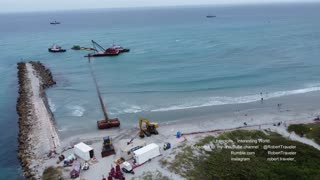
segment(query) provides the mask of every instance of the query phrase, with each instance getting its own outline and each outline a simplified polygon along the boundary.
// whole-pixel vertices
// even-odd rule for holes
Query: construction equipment
[[[134,137],[130,139],[131,140],[127,142],[127,145],[131,144],[133,141],[140,133],[137,133]]]
[[[163,149],[163,150],[167,150],[171,148],[171,144],[167,142],[167,143],[164,144]]]
[[[115,169],[112,165],[111,168],[111,169],[109,173],[108,180],[112,180],[114,177],[114,179],[125,180],[125,178],[123,174],[120,169],[120,165],[116,165],[116,167]]]
[[[148,119],[144,118],[139,118],[139,126],[140,130],[139,135],[143,139],[145,134],[148,137],[152,135],[150,134],[154,134],[157,135],[158,133],[159,132],[155,129],[159,127],[159,124],[155,122],[150,122]],[[145,123],[145,127],[142,126],[143,123]]]
[[[91,53],[86,56],[89,57],[94,57],[111,56],[116,56],[120,54],[120,49],[112,48],[108,48],[106,49],[104,48],[96,42],[92,40],[93,47],[94,51],[94,53]]]
[[[98,130],[99,129],[106,129],[114,127],[118,127],[120,126],[120,122],[118,118],[109,119],[104,103],[102,99],[100,91],[92,68],[91,65],[90,57],[88,57],[90,70],[91,74],[95,84],[98,97],[100,102],[101,108],[103,112],[103,114],[105,118],[104,120],[97,121]]]
[[[118,165],[119,163],[119,165],[123,163],[124,161],[125,163],[125,159],[123,157],[119,157],[121,158],[114,160],[114,163]]]
[[[94,53],[91,53],[85,56],[86,57],[95,57],[112,56],[116,56],[120,54],[120,53],[129,52],[130,50],[131,49],[124,48],[118,45],[114,45],[113,43],[113,46],[106,49],[104,48],[96,42],[92,40],[91,43],[92,41],[93,46],[92,50],[94,50]]]
[[[108,136],[107,136],[103,138],[103,145],[101,153],[101,156],[104,157],[108,156],[112,154],[115,154],[115,150],[112,143],[112,139]]]

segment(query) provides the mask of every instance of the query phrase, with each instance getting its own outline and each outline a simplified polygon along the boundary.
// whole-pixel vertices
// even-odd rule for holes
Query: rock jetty
[[[40,179],[43,171],[42,163],[45,158],[50,158],[56,151],[60,144],[58,135],[54,126],[54,119],[47,102],[45,91],[48,88],[56,84],[49,69],[46,68],[42,63],[31,61],[29,62],[21,62],[17,63],[19,87],[18,91],[19,95],[17,101],[16,110],[18,114],[19,118],[18,151],[18,157],[21,163],[23,170],[23,175],[28,179]]]

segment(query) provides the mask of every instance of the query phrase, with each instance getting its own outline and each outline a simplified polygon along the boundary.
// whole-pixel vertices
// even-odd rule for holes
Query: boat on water
[[[91,53],[84,57],[96,57],[111,56],[116,56],[120,54],[120,51],[112,48],[109,48],[104,51],[97,51],[93,53]]]
[[[213,15],[208,15],[205,17],[210,18],[215,18],[217,16]]]
[[[49,50],[47,51],[55,53],[60,52],[66,52],[66,49],[62,49],[62,47],[55,44],[51,47],[47,49]]]
[[[104,48],[100,45],[94,41],[92,40],[94,52],[95,53],[91,53],[85,56],[86,57],[95,57],[112,56],[116,56],[123,52],[129,52],[130,50],[131,49],[126,49],[120,46],[113,45],[112,47],[106,49]],[[100,49],[100,51],[97,50]]]
[[[78,45],[75,45],[70,49],[75,50],[88,50],[89,51],[94,50],[94,48],[88,47],[82,47]]]
[[[131,49],[124,48],[118,45],[114,45],[110,48],[112,48],[116,49],[120,51],[120,53],[125,52],[129,52],[130,50]]]
[[[62,24],[60,22],[54,21],[55,22],[50,22],[50,24],[54,25],[58,24]]]

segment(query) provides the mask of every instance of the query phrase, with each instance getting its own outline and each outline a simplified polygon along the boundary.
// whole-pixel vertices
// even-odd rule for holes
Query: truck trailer
[[[94,153],[94,152],[93,148],[89,146],[82,142],[79,143],[75,145],[74,146],[74,154],[80,158],[86,161],[89,161],[92,157],[93,159]]]
[[[140,165],[146,162],[147,161],[152,159],[160,155],[160,146],[154,143],[152,143],[133,152],[133,157],[135,164]]]

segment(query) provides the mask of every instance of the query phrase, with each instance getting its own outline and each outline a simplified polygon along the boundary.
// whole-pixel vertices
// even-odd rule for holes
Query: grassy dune
[[[238,130],[236,131],[228,132],[224,133],[217,137],[209,136],[202,139],[195,145],[182,147],[182,151],[178,152],[173,159],[161,159],[162,165],[167,167],[171,171],[181,175],[187,179],[201,179],[205,180],[224,179],[291,179],[307,180],[320,179],[320,152],[316,149],[310,146],[297,142],[286,139],[276,133],[268,132],[254,131]],[[234,143],[228,143],[235,145],[245,145],[236,142],[237,139],[261,139],[270,139],[270,143],[266,143],[266,145],[292,145],[296,146],[296,149],[282,151],[294,151],[298,154],[289,156],[271,156],[267,154],[267,150],[262,149],[262,143],[260,148],[255,150],[249,149],[240,150],[246,152],[254,152],[256,155],[231,155],[232,150],[215,148],[211,150],[193,147],[203,147],[203,145],[215,144],[216,140],[227,140],[231,139]],[[294,157],[296,161],[267,161],[267,157]],[[231,157],[249,157],[250,161],[241,162],[235,161],[231,161]],[[251,146],[255,144],[247,144]]]

